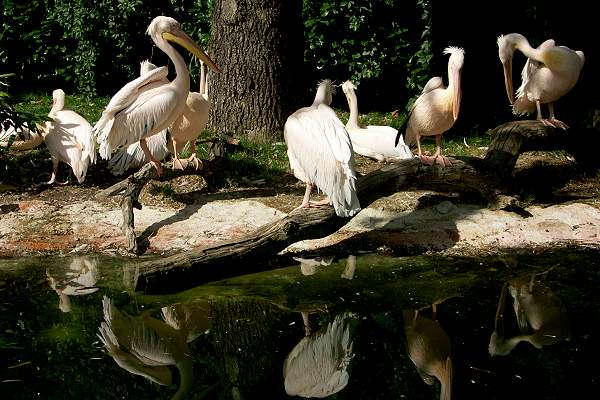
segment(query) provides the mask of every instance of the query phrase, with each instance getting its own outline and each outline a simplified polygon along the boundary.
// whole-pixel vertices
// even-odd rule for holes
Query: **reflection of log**
[[[520,121],[503,125],[492,132],[494,136],[485,159],[473,158],[451,159],[452,165],[445,168],[438,166],[426,166],[416,159],[403,160],[383,167],[359,178],[357,186],[360,201],[363,208],[380,197],[389,195],[397,191],[416,188],[477,193],[488,202],[489,207],[498,208],[513,204],[514,199],[503,194],[504,183],[500,178],[513,168],[519,153],[525,150],[547,149],[548,142],[558,141],[563,143],[569,132],[545,127],[538,122]],[[296,241],[324,236],[332,233],[348,221],[336,216],[331,206],[296,210],[279,220],[261,227],[254,232],[239,238],[216,245],[136,264],[135,266],[133,287],[137,290],[144,288],[148,290],[168,290],[171,285],[186,286],[230,276],[268,269],[268,256],[275,254]]]

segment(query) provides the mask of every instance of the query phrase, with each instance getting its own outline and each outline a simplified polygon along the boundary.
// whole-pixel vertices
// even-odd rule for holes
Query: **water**
[[[437,377],[421,377],[412,359],[431,359],[427,366],[437,365],[441,379],[450,379],[454,399],[566,399],[577,393],[595,393],[599,387],[598,358],[600,283],[598,249],[563,249],[527,255],[480,258],[447,258],[426,256],[394,258],[371,254],[296,262],[286,268],[224,280],[170,295],[148,295],[128,290],[127,266],[132,261],[97,257],[50,257],[0,261],[0,391],[2,399],[169,399],[183,386],[188,399],[217,398],[288,398],[286,391],[345,399],[438,399],[442,388]],[[519,331],[512,295],[520,300],[519,314],[527,331]],[[523,340],[511,349],[510,339],[521,335],[535,344]],[[496,328],[492,350],[506,355],[490,356],[490,338]],[[110,353],[100,338],[102,322],[106,342],[113,345]],[[103,310],[103,298],[113,322],[108,325]],[[172,358],[178,365],[158,366]],[[147,348],[154,346],[157,354],[148,355]],[[498,307],[504,289],[505,305]],[[452,367],[449,375],[448,353]]]

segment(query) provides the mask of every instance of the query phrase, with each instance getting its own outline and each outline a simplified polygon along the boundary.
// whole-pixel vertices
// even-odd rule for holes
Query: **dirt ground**
[[[440,252],[451,254],[573,243],[597,246],[600,242],[600,179],[597,172],[583,171],[569,156],[556,153],[531,152],[522,155],[516,165],[514,192],[526,207],[518,213],[503,210],[491,211],[478,201],[453,193],[437,193],[429,191],[408,191],[381,198],[364,209],[339,231],[325,238],[299,242],[289,247],[286,251],[313,251],[334,246],[365,249],[385,249],[405,253]],[[136,229],[146,254],[168,254],[214,244],[251,232],[291,211],[301,202],[305,187],[289,173],[263,182],[260,176],[246,176],[242,175],[228,180],[222,189],[208,190],[201,175],[184,176],[167,183],[152,182],[145,187],[139,199],[144,209],[135,212]],[[120,231],[121,215],[117,197],[102,200],[95,197],[98,192],[123,178],[111,177],[95,165],[88,173],[89,178],[82,184],[18,187],[0,184],[0,257],[79,252],[100,252],[110,254],[124,254],[125,240]],[[381,163],[357,156],[357,171],[362,174],[381,167]]]

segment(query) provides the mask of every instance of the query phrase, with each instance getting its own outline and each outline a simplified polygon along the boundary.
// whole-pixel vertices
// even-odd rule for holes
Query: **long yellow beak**
[[[514,96],[512,78],[512,59],[508,59],[503,65],[504,69],[504,74],[505,86],[507,94],[510,104],[514,104]]]
[[[197,57],[203,62],[210,68],[216,72],[221,72],[217,66],[200,47],[200,46],[193,41],[184,31],[180,30],[180,31],[174,33],[170,32],[163,32],[162,37],[166,40],[174,42],[184,47],[191,53]]]

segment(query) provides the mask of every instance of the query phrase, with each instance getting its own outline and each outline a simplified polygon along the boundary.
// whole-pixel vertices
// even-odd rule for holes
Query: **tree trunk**
[[[209,44],[209,54],[223,72],[219,74],[211,72],[209,78],[209,88],[212,102],[209,118],[209,127],[213,132],[222,133],[244,134],[251,140],[280,139],[286,117],[297,108],[299,79],[303,60],[303,41],[302,2],[298,0],[216,0],[214,5],[211,38]]]

